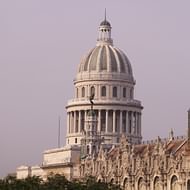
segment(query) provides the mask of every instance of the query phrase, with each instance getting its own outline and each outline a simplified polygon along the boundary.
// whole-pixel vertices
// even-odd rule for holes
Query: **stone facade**
[[[77,180],[80,176],[79,170],[80,158],[80,154],[81,150],[79,146],[70,146],[68,145],[61,148],[52,149],[44,151],[43,156],[43,161],[41,165],[39,166],[31,166],[33,167],[27,166],[21,166],[17,168],[17,178],[20,179],[25,178],[29,176],[39,176],[43,178],[45,180],[49,174],[63,174],[69,180],[77,178]]]
[[[161,140],[158,136],[158,140],[153,141],[146,144],[141,144],[135,145],[128,142],[127,138],[122,136],[120,145],[109,150],[105,150],[101,148],[97,155],[91,156],[81,160],[80,171],[81,178],[94,175],[98,179],[96,180],[119,184],[126,190],[185,190],[190,188],[190,153],[187,149],[188,145],[188,140],[185,138],[177,138],[179,139],[170,138],[166,140]]]

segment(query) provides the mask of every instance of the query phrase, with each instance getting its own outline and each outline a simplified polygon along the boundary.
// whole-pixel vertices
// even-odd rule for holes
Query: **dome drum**
[[[98,73],[95,71],[91,71],[90,73],[88,72],[78,73],[75,79],[74,80],[74,84],[81,83],[81,82],[90,81],[88,82],[93,81],[93,82],[96,81],[114,81],[125,82],[135,85],[135,81],[133,77],[134,76],[127,76],[126,74],[122,73],[121,72],[118,76],[118,73],[112,73],[102,72]]]

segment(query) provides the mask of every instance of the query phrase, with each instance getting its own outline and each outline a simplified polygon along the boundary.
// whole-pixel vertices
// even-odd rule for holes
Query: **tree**
[[[58,174],[54,174],[56,175],[51,175],[47,177],[47,180],[43,181],[40,177],[34,176],[23,179],[15,179],[17,178],[12,176],[8,176],[4,179],[0,179],[0,190],[121,190],[121,188],[117,185],[116,185],[109,183],[101,182],[97,182],[95,178],[93,177],[89,177],[82,181],[77,180],[69,181],[65,178],[65,176]]]

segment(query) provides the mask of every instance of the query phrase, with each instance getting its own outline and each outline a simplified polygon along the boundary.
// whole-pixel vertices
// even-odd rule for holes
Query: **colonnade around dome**
[[[96,113],[98,122],[97,127],[97,132],[101,134],[99,135],[106,136],[111,138],[105,141],[110,144],[119,143],[119,139],[121,136],[121,134],[126,134],[133,143],[140,143],[141,141],[141,113],[139,112],[123,110],[100,110],[94,109],[95,113]],[[68,128],[67,135],[67,144],[80,144],[81,137],[83,136],[83,133],[85,129],[85,123],[87,115],[87,114],[89,110],[80,110],[78,111],[72,111],[67,113]]]

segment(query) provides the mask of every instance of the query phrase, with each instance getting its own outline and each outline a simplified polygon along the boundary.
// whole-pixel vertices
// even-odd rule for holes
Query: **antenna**
[[[58,148],[60,148],[60,127],[61,119],[59,115],[58,120]]]

